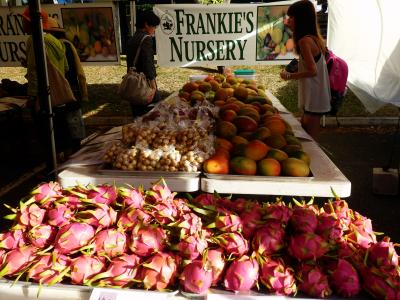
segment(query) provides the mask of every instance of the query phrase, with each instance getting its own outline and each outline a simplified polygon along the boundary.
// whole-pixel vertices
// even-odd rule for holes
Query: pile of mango
[[[290,126],[281,116],[265,93],[265,88],[254,81],[236,78],[232,75],[225,76],[219,74],[194,82],[189,82],[185,84],[179,93],[181,99],[190,102],[209,101],[220,108],[215,130],[216,139],[215,144],[215,153],[203,163],[203,169],[206,173],[217,174],[229,174],[275,176],[296,176],[305,177],[310,175],[310,157],[302,148],[300,141],[295,137]]]

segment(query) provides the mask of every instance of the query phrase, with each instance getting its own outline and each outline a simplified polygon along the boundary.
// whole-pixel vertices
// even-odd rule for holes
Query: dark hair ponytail
[[[295,45],[296,52],[300,54],[299,40],[308,35],[314,36],[317,43],[324,53],[326,48],[324,40],[320,33],[319,26],[317,21],[317,17],[314,5],[311,1],[307,0],[301,0],[294,3],[288,8],[287,15],[294,19],[294,24],[293,37]]]

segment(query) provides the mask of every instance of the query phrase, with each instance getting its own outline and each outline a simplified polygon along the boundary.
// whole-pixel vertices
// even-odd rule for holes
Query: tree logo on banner
[[[172,16],[167,13],[165,13],[161,18],[161,28],[164,33],[168,35],[169,35],[174,32],[175,26],[174,21],[172,17]]]

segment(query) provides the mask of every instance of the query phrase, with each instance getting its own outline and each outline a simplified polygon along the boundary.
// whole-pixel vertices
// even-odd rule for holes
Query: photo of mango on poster
[[[294,43],[290,29],[284,25],[284,20],[288,7],[287,5],[283,6],[258,6],[257,11],[257,26],[256,49],[256,60],[258,61],[287,59],[291,59],[295,57],[294,52]]]
[[[112,8],[110,7],[99,7],[81,8],[62,8],[61,12],[64,28],[66,32],[66,38],[72,42],[75,46],[82,62],[105,62],[118,61],[117,48],[115,37],[115,31]]]

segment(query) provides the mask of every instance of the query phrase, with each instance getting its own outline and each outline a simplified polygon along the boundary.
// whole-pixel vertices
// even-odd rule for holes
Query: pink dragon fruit
[[[307,206],[296,206],[293,210],[292,217],[291,215],[290,221],[292,228],[297,232],[314,233],[317,227],[318,223],[318,212],[315,207],[310,205],[305,205]]]
[[[205,264],[205,269],[213,271],[212,272],[212,286],[216,286],[218,283],[220,279],[225,266],[225,263],[224,252],[222,248],[219,248],[215,249],[210,249],[205,251],[204,257],[205,261],[204,266]]]
[[[7,252],[3,249],[0,249],[0,266],[3,264],[4,260],[4,258]]]
[[[71,219],[73,214],[70,208],[66,205],[60,204],[56,204],[54,208],[47,210],[47,223],[52,226],[61,227],[70,223],[70,219]]]
[[[247,253],[249,249],[247,240],[246,240],[238,233],[224,233],[222,234],[217,236],[213,239],[217,245],[225,250],[226,254],[231,255],[233,255],[237,257],[241,257]]]
[[[144,211],[140,209],[133,208],[129,208],[129,209],[123,211],[118,219],[117,223],[117,227],[122,229],[127,230],[133,229],[136,225],[142,223],[146,224],[151,222],[152,218],[149,214]]]
[[[50,225],[46,225],[42,224],[31,228],[28,233],[27,236],[33,246],[40,248],[44,248],[52,244],[55,239],[56,233],[56,229]]]
[[[105,229],[97,233],[94,238],[94,243],[95,247],[94,249],[95,253],[99,256],[105,256],[109,258],[113,258],[122,254],[126,252],[127,246],[127,238],[125,233],[116,229],[112,228],[113,229]]]
[[[237,215],[232,213],[227,213],[229,214],[225,214],[217,215],[215,219],[215,223],[211,225],[214,226],[221,231],[226,232],[240,232],[243,230],[243,226],[241,218]],[[210,225],[207,227],[210,227],[211,223]]]
[[[164,230],[160,227],[148,225],[149,226],[141,225],[142,226],[137,226],[133,229],[130,241],[128,245],[131,251],[136,254],[140,256],[148,256],[152,254],[163,250],[166,244],[167,236]]]
[[[94,256],[82,255],[72,260],[71,265],[71,283],[76,284],[82,285],[83,284],[88,284],[91,278],[104,271],[105,266],[104,259]]]
[[[215,206],[216,204],[216,200],[213,194],[211,194],[203,193],[193,199],[192,198],[192,202],[201,207],[208,206]]]
[[[153,205],[146,205],[150,212],[150,213],[160,224],[165,225],[169,224],[175,221],[176,216],[177,217],[178,213],[173,201],[167,200],[163,202],[157,203]]]
[[[260,280],[263,285],[267,288],[269,292],[275,293],[277,295],[291,295],[296,293],[297,289],[293,270],[285,266],[283,262],[280,258],[274,259],[269,257],[265,257],[259,260],[260,268]]]
[[[318,215],[318,225],[316,229],[316,233],[328,240],[329,239],[336,241],[340,239],[343,235],[343,231],[339,221],[336,216],[323,212]]]
[[[363,289],[366,291],[376,299],[395,300],[400,300],[400,279],[399,274],[384,274],[382,271],[375,267],[363,267],[361,273],[363,281]]]
[[[194,235],[201,233],[202,229],[202,222],[201,218],[197,216],[198,215],[192,213],[188,213],[188,214],[183,215],[175,222],[168,225],[169,227],[174,228],[179,230],[179,236],[181,240],[187,236]]]
[[[33,264],[29,269],[27,277],[35,282],[38,282],[42,284],[52,285],[61,282],[63,278],[69,271],[70,260],[67,256],[54,253],[48,253],[41,256],[38,261]]]
[[[373,231],[372,225],[372,221],[369,219],[354,211],[354,218],[349,226],[349,232],[346,236],[346,240],[365,249],[369,248],[371,244],[376,243],[377,241],[375,233]]]
[[[345,258],[352,259],[350,258],[359,253],[359,252],[363,250],[362,248],[360,249],[355,248],[353,245],[354,244],[349,243],[343,239],[341,239],[336,242],[338,257],[341,258]]]
[[[302,261],[307,260],[315,260],[321,257],[325,254],[330,250],[329,245],[325,240],[319,236],[315,234],[311,233],[301,233],[291,237],[289,243],[288,251],[290,255]]]
[[[281,250],[285,245],[284,241],[285,239],[285,231],[283,227],[282,229],[282,224],[278,221],[273,221],[271,220],[265,225],[259,228],[256,232],[252,240],[252,246],[253,250],[262,255],[270,255],[275,253]]]
[[[242,257],[233,261],[228,268],[225,275],[224,280],[224,285],[226,289],[236,292],[247,292],[251,290],[255,285],[258,279],[259,266],[255,258],[251,258],[247,256],[242,256]]]
[[[173,200],[173,204],[176,208],[178,215],[178,217],[181,217],[192,212],[189,206],[188,205],[188,200],[180,198],[174,198]]]
[[[166,182],[162,182],[162,184],[157,184],[152,186],[150,191],[146,191],[146,193],[145,198],[146,202],[151,203],[163,202],[168,201],[172,201],[174,198],[176,194],[171,191],[165,183]]]
[[[357,295],[360,291],[360,283],[358,274],[355,268],[347,261],[343,259],[338,259],[338,262],[336,268],[330,276],[330,282],[335,292],[339,295],[345,297],[353,297]]]
[[[31,194],[34,198],[36,202],[40,203],[40,205],[46,205],[47,203],[51,203],[55,198],[59,198],[62,197],[62,189],[59,183],[55,182],[50,182],[46,183],[43,183],[39,185],[31,191]]]
[[[144,197],[143,192],[141,189],[129,188],[120,187],[118,191],[118,195],[121,197],[124,209],[125,208],[142,208],[144,204]]]
[[[324,211],[329,214],[333,214],[339,220],[342,227],[343,232],[344,231],[348,230],[349,224],[350,226],[352,212],[349,208],[347,202],[338,198],[336,200],[325,203],[323,207]]]
[[[46,210],[39,207],[37,204],[34,203],[28,206],[24,205],[21,205],[20,210],[17,215],[17,221],[20,225],[27,226],[36,226],[42,224],[45,214]]]
[[[207,247],[207,241],[203,238],[199,236],[195,235],[190,235],[185,237],[179,243],[178,242],[177,249],[182,257],[187,259],[194,260],[200,256],[204,251]]]
[[[133,281],[138,279],[137,275],[140,262],[140,257],[134,254],[131,255],[127,254],[123,254],[120,256],[112,259],[108,266],[106,271],[98,274],[91,278],[87,283],[88,285],[92,285],[92,283],[97,282],[95,286],[111,286],[126,287],[130,285]]]
[[[391,241],[389,237],[384,237],[381,241],[371,245],[371,246],[368,250],[368,259],[369,263],[377,267],[391,268],[399,266],[399,258],[394,245]]]
[[[251,239],[258,228],[265,224],[265,221],[262,220],[262,215],[261,210],[255,209],[251,209],[253,210],[248,210],[242,213],[241,213],[240,217],[242,221],[243,227],[242,233],[244,237],[248,240],[252,240]]]
[[[283,201],[279,201],[277,202],[272,204],[268,203],[268,204],[265,208],[265,218],[268,220],[272,219],[273,220],[277,220],[283,223],[283,224],[287,224],[288,223],[290,219],[292,214],[292,210],[290,207],[286,206],[284,202]]]
[[[64,205],[68,207],[69,209],[74,210],[82,208],[84,206],[84,202],[86,195],[82,195],[83,198],[81,198],[75,195],[67,195],[62,198],[55,201],[56,205]]]
[[[95,208],[92,210],[87,210],[81,211],[75,214],[75,218],[81,222],[89,224],[96,228],[106,228],[111,226],[116,223],[117,216],[117,212],[111,207],[106,204],[97,203]]]
[[[373,244],[377,242],[375,234],[372,235],[367,232],[361,228],[353,225],[354,224],[350,224],[350,228],[348,232],[344,237],[347,242],[352,244],[356,247],[360,247],[366,249],[367,249]]]
[[[253,203],[252,203],[253,201],[243,198],[239,198],[232,201],[230,201],[230,205],[226,205],[222,206],[225,207],[234,211],[235,213],[240,214],[245,212],[246,211],[250,210],[251,206],[252,208]]]
[[[213,278],[212,271],[206,268],[202,261],[196,260],[185,266],[180,276],[180,284],[184,291],[189,292],[200,294],[207,292],[211,286]]]
[[[167,253],[159,252],[154,255],[146,260],[142,265],[139,278],[141,279],[146,290],[156,290],[160,291],[164,290],[173,285],[177,276],[177,270],[178,266],[175,259],[173,255]]]
[[[71,223],[62,227],[61,227],[55,239],[55,248],[58,253],[65,254],[69,254],[75,252],[79,250],[83,247],[89,244],[95,234],[93,227],[87,224],[81,223]]]
[[[313,266],[302,264],[298,273],[297,276],[300,283],[298,286],[299,291],[301,291],[308,295],[312,297],[319,298],[325,298],[331,295],[332,291],[329,285],[328,278],[322,271],[318,266]]]
[[[13,249],[6,253],[3,259],[3,263],[0,267],[0,278],[5,276],[9,276],[14,275],[21,271],[30,265],[34,260],[36,256],[37,248],[33,246],[29,245],[25,246],[19,248]]]
[[[26,238],[23,231],[24,230],[18,229],[17,230],[13,230],[3,233],[0,234],[0,249],[4,249],[9,250],[24,246],[26,243]]]
[[[91,186],[91,188],[87,193],[87,199],[96,203],[104,204],[108,206],[114,204],[116,201],[118,194],[116,187],[104,184],[103,185],[93,186]]]

